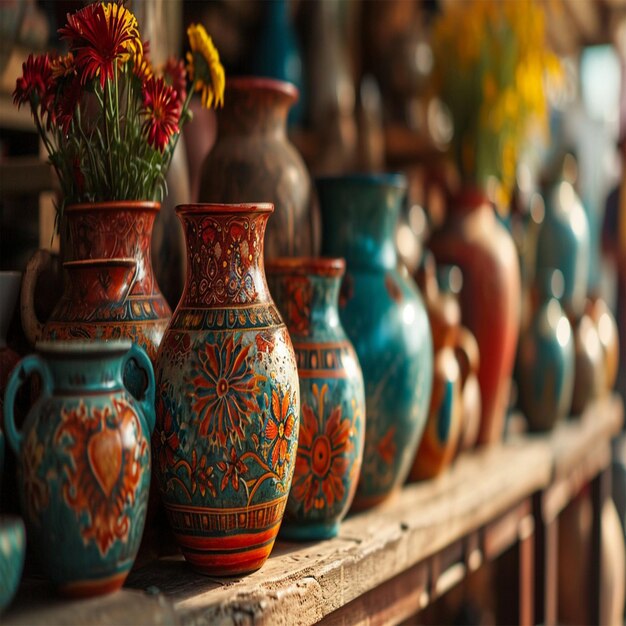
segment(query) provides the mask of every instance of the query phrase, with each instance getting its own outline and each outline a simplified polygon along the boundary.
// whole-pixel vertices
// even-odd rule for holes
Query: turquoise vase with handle
[[[353,507],[361,510],[374,506],[392,495],[406,480],[425,425],[430,399],[433,374],[433,347],[428,317],[418,288],[399,263],[394,241],[395,230],[406,191],[406,178],[395,173],[320,178],[316,182],[323,219],[323,255],[345,257],[347,266],[340,296],[340,314],[341,322],[356,350],[365,380],[367,422],[363,465]]]
[[[29,542],[44,573],[62,593],[75,597],[99,595],[121,587],[136,557],[144,527],[151,472],[150,440],[155,421],[154,406],[155,384],[151,362],[145,351],[127,340],[84,342],[38,342],[37,353],[22,359],[9,378],[5,395],[5,435],[18,460],[18,489]],[[41,379],[42,394],[29,411],[21,431],[17,428],[14,417],[14,407],[17,390],[29,375],[37,373]],[[148,384],[142,398],[135,398],[124,386],[122,372],[132,360],[144,374]]]

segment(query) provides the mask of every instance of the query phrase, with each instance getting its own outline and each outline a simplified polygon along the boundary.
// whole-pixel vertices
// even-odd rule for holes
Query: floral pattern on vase
[[[237,575],[260,568],[269,555],[281,523],[294,470],[300,408],[296,362],[290,338],[268,290],[263,269],[263,236],[272,205],[198,205],[180,205],[177,210],[182,222],[187,244],[188,272],[183,295],[167,330],[157,358],[157,425],[153,441],[157,477],[170,525],[187,561],[199,572],[215,575]]]
[[[354,496],[361,467],[365,432],[365,402],[363,376],[354,349],[339,321],[338,298],[341,278],[345,271],[345,262],[341,259],[295,257],[276,259],[268,263],[268,283],[289,330],[297,359],[301,402],[301,420],[295,471],[281,533],[284,538],[299,540],[323,539],[335,536]]]

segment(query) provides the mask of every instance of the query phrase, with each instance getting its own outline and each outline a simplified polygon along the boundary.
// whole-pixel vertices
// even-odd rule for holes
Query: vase
[[[270,289],[289,331],[296,355],[300,388],[301,420],[294,475],[280,534],[287,539],[310,541],[329,538],[337,535],[341,520],[345,517],[354,497],[362,461],[365,432],[365,401],[363,375],[354,349],[339,320],[338,298],[341,279],[345,271],[345,260],[334,258],[298,258],[279,258],[266,264]]]
[[[176,539],[187,561],[199,572],[211,575],[237,575],[259,569],[268,557],[282,521],[295,464],[300,408],[296,361],[289,335],[267,288],[263,262],[263,237],[272,204],[200,204],[178,206],[177,211],[185,233],[188,269],[183,295],[166,331],[157,358],[157,425],[153,443],[156,472],[166,513]]]
[[[619,333],[616,321],[611,311],[604,300],[599,297],[591,298],[590,315],[597,329],[604,356],[604,368],[605,372],[604,389],[608,392],[613,389],[617,377],[619,365]]]
[[[67,221],[67,237],[62,252],[65,261],[73,261],[134,259],[136,267],[130,291],[121,306],[111,306],[110,310],[88,324],[87,320],[83,320],[84,336],[105,338],[114,337],[127,337],[145,349],[153,363],[167,323],[171,315],[171,311],[159,288],[153,273],[151,257],[151,241],[154,222],[161,206],[156,202],[138,202],[129,201],[69,205],[65,207],[64,216]],[[34,291],[37,278],[47,264],[48,257],[40,251],[28,264],[25,274],[21,297],[22,323],[26,336],[33,345],[47,334],[44,324],[35,316]],[[59,339],[71,339],[73,323],[70,319],[64,327],[58,318],[55,325],[55,337]],[[65,295],[75,288],[66,285]]]
[[[419,480],[432,478],[442,473],[451,463],[457,450],[462,427],[462,383],[460,367],[455,353],[461,316],[459,304],[452,293],[439,289],[434,258],[430,252],[425,251],[415,279],[423,295],[432,333],[434,354],[432,394],[425,429],[410,472],[410,480]]]
[[[463,282],[460,299],[463,323],[475,336],[480,352],[480,367],[478,375],[481,393],[482,410],[478,444],[485,444],[500,441],[503,435],[505,415],[509,401],[510,383],[518,340],[521,292],[519,262],[513,241],[508,231],[497,219],[493,208],[482,190],[467,187],[449,205],[447,214],[441,229],[433,233],[429,245],[438,263],[456,265],[462,270]]]
[[[461,325],[458,334],[458,340],[454,350],[460,368],[462,392],[461,397],[462,428],[459,443],[459,452],[471,449],[477,444],[480,429],[482,406],[481,392],[478,377],[480,361],[480,355],[478,345],[474,336],[467,327]]]
[[[127,340],[100,342],[38,342],[37,354],[24,358],[10,376],[5,396],[5,423],[7,440],[18,458],[18,490],[29,541],[44,573],[60,592],[71,597],[93,596],[113,591],[121,587],[135,559],[144,528],[151,472],[150,439],[154,425],[154,377],[151,363],[144,350]],[[21,431],[17,431],[13,411],[16,392],[28,376],[35,373],[41,377],[42,396],[29,411]],[[137,399],[125,389],[122,378],[125,365],[131,358],[141,367],[148,382],[145,394]]]
[[[347,267],[340,294],[340,316],[342,324],[354,346],[363,372],[365,384],[367,423],[363,464],[353,507],[358,510],[372,507],[394,494],[406,480],[425,424],[430,398],[433,373],[432,341],[427,314],[418,290],[405,271],[400,271],[394,241],[394,235],[402,202],[406,193],[406,179],[400,175],[376,174],[321,178],[316,181],[323,218],[323,253],[327,256],[345,256]]]
[[[275,205],[275,213],[266,234],[265,253],[267,258],[282,256],[309,255],[316,252],[317,231],[319,219],[312,203],[310,178],[303,160],[286,136],[286,118],[288,110],[298,98],[298,91],[292,84],[271,79],[246,77],[228,79],[226,83],[225,106],[218,111],[218,135],[215,145],[204,161],[202,168],[199,196],[201,202],[236,203],[254,202],[261,198]]]
[[[10,604],[18,588],[24,565],[26,546],[26,537],[24,525],[21,519],[15,516],[2,516],[0,520],[0,615]]]
[[[560,421],[566,417],[571,406],[574,380],[574,342],[570,322],[562,310],[559,300],[563,292],[563,280],[560,270],[547,271],[542,270],[537,277],[537,285],[539,297],[539,305],[531,319],[529,327],[520,338],[518,372],[519,396],[520,407],[527,419],[530,431],[549,431]]]
[[[563,276],[564,286],[562,304],[570,319],[579,319],[585,308],[589,275],[589,259],[590,241],[588,219],[584,209],[572,185],[566,181],[561,181],[550,189],[546,196],[545,216],[538,235],[537,248],[536,271],[556,269],[560,270]]]

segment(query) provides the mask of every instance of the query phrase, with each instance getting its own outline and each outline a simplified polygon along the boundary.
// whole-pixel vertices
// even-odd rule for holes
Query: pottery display
[[[452,293],[439,290],[434,259],[430,252],[426,250],[416,277],[418,285],[423,295],[433,338],[434,360],[432,393],[426,426],[410,474],[411,481],[432,478],[443,472],[451,463],[457,450],[462,429],[462,381],[460,368],[454,349],[457,342],[461,314],[457,300]]]
[[[463,286],[459,295],[463,322],[476,338],[480,353],[480,367],[478,375],[481,390],[482,412],[478,443],[487,444],[501,440],[504,428],[504,420],[509,401],[510,385],[518,339],[521,291],[519,260],[511,235],[496,217],[493,207],[481,190],[467,187],[452,200],[442,228],[433,233],[428,244],[438,263],[456,265],[460,268],[463,276]]]
[[[560,270],[563,276],[564,284],[562,304],[570,319],[578,318],[584,312],[589,276],[590,237],[587,215],[572,185],[566,181],[561,181],[552,187],[546,195],[546,207],[544,220],[539,230],[537,245],[536,271],[556,269]]]
[[[26,549],[26,536],[23,522],[19,517],[11,516],[0,516],[0,615],[10,604],[18,588],[23,569]]]
[[[402,175],[386,174],[319,178],[316,182],[323,218],[323,252],[326,256],[345,256],[347,267],[340,294],[340,316],[342,324],[354,346],[363,372],[365,384],[367,422],[363,465],[353,507],[359,509],[369,508],[391,496],[406,480],[425,425],[430,399],[433,374],[433,355],[431,333],[427,314],[419,291],[406,272],[399,270],[394,238],[401,205],[406,193],[406,180]]]
[[[460,326],[455,351],[461,374],[461,402],[462,424],[458,450],[463,451],[473,448],[477,443],[480,429],[482,409],[481,391],[478,376],[480,361],[480,355],[478,345],[474,336],[466,326]]]
[[[103,594],[120,588],[133,564],[143,534],[151,472],[150,438],[154,425],[154,377],[151,363],[144,350],[127,340],[102,342],[39,342],[36,354],[22,359],[8,381],[5,397],[5,435],[18,459],[18,490],[29,541],[45,575],[65,595],[79,597]],[[32,407],[21,430],[17,431],[13,411],[16,392],[29,375],[36,373],[41,377],[42,396]],[[125,364],[132,358],[142,370],[148,382],[143,398],[135,398],[124,387],[122,376]]]
[[[64,295],[65,303],[55,311],[54,335],[48,332],[45,324],[38,320],[35,313],[34,291],[37,278],[48,262],[47,252],[39,251],[29,262],[24,276],[21,298],[22,325],[31,344],[46,337],[67,340],[76,338],[76,316],[82,317],[79,336],[102,339],[127,337],[146,350],[153,363],[164,331],[171,314],[170,308],[161,293],[153,273],[151,257],[151,243],[153,224],[160,207],[158,202],[108,202],[65,206],[64,213],[67,224],[67,239],[63,247],[64,261],[101,261],[98,266],[66,266],[80,282],[80,286],[66,285]],[[85,290],[85,281],[99,280],[98,295],[100,307],[90,319],[87,311],[90,298],[82,304],[82,313],[75,313],[68,301],[75,302]],[[120,261],[135,260],[135,270],[129,275],[132,280],[124,299],[112,300],[109,282],[123,273]],[[116,298],[125,291],[118,284]],[[112,261],[113,265],[108,269],[104,260]],[[105,305],[106,299],[110,299],[115,304]]]
[[[263,240],[266,222],[273,209],[272,204],[196,204],[176,207],[185,233],[187,252],[187,276],[183,295],[167,329],[157,357],[157,425],[153,441],[155,470],[169,523],[185,557],[195,570],[209,575],[238,575],[260,568],[269,555],[283,517],[295,465],[300,414],[299,387],[296,360],[287,330],[267,288],[263,263]]]
[[[267,78],[235,77],[226,80],[225,107],[217,111],[218,125],[218,136],[214,146],[207,156],[202,167],[199,195],[200,202],[236,203],[255,202],[259,199],[274,203],[275,213],[268,227],[265,243],[265,257],[308,255],[316,252],[319,224],[317,210],[311,202],[311,182],[304,161],[287,137],[286,130],[287,111],[298,100],[298,90],[290,83]]]
[[[520,339],[518,362],[519,405],[526,417],[531,431],[549,431],[561,420],[567,416],[571,406],[574,378],[574,340],[569,320],[561,308],[559,300],[563,292],[563,280],[560,270],[547,271],[542,270],[537,277],[536,285],[539,296],[539,305],[531,319],[529,327]]]
[[[605,375],[604,380],[604,387],[606,391],[612,390],[617,378],[619,363],[619,334],[617,324],[615,318],[606,303],[602,298],[596,297],[591,299],[591,303],[589,312],[598,332],[598,336],[603,350]]]
[[[296,357],[300,384],[301,419],[295,469],[284,520],[279,534],[286,539],[307,540],[324,539],[336,536],[341,521],[352,503],[361,467],[365,434],[365,401],[363,377],[356,354],[339,320],[338,299],[341,280],[345,272],[345,262],[341,258],[279,258],[267,264],[268,284],[289,331]]]

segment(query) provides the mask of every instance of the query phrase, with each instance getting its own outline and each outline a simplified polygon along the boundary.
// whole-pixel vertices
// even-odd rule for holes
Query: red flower
[[[23,104],[29,103],[33,106],[41,105],[42,113],[50,113],[52,104],[54,99],[54,82],[49,55],[42,55],[34,56],[30,54],[22,66],[24,75],[16,80],[16,87],[13,93],[13,101],[19,108]]]
[[[187,97],[186,84],[187,73],[183,61],[170,57],[165,64],[163,71],[164,78],[167,84],[171,86],[176,92],[179,102],[183,103]]]
[[[56,121],[66,136],[69,132],[76,110],[80,103],[82,95],[82,89],[79,77],[75,75],[64,80],[63,86],[56,101],[55,110]]]
[[[143,130],[147,134],[149,143],[161,152],[163,152],[170,138],[179,131],[178,123],[181,111],[181,104],[178,100],[174,89],[166,84],[163,78],[156,79],[152,77],[146,81],[143,92],[144,102],[142,113],[148,116],[143,125]]]
[[[192,493],[196,493],[197,488],[203,498],[209,490],[213,497],[217,496],[215,487],[212,482],[211,478],[214,470],[213,466],[207,467],[207,459],[206,455],[202,455],[199,465],[197,462],[197,455],[196,450],[193,450],[192,455],[192,464],[191,481]]]
[[[351,432],[351,424],[349,419],[342,419],[341,406],[335,406],[327,419],[324,413],[324,396],[328,388],[325,383],[320,392],[314,386],[314,392],[318,400],[318,415],[316,416],[311,406],[303,402],[297,455],[292,490],[293,496],[299,501],[303,502],[305,513],[314,507],[320,509],[333,506],[335,502],[339,503],[344,499],[345,493],[344,479],[348,477],[349,467],[348,455]]]
[[[278,463],[283,464],[287,457],[289,440],[292,435],[295,424],[293,408],[290,404],[290,395],[289,390],[285,393],[281,401],[276,390],[272,388],[271,409],[271,415],[265,427],[265,437],[275,443],[271,455],[271,464],[274,469]]]
[[[243,477],[248,470],[247,465],[238,458],[234,447],[231,447],[230,452],[230,461],[225,462],[221,461],[217,463],[217,467],[224,473],[220,486],[220,490],[224,491],[230,481],[233,488],[238,492],[240,479],[243,481]]]
[[[142,47],[136,20],[132,13],[123,6],[115,3],[104,4],[95,2],[67,17],[68,22],[66,27],[59,29],[60,37],[67,40],[76,56],[76,63],[81,73],[81,83],[84,84],[98,75],[100,78],[100,85],[103,90],[107,79],[113,79],[118,62],[125,63],[132,54]]]
[[[172,413],[164,408],[162,399],[158,398],[156,402],[161,404],[161,408],[158,409],[159,413],[165,415],[163,427],[154,433],[155,452],[157,451],[159,464],[161,472],[164,473],[167,467],[173,468],[175,464],[180,445],[179,438],[173,427]]]

